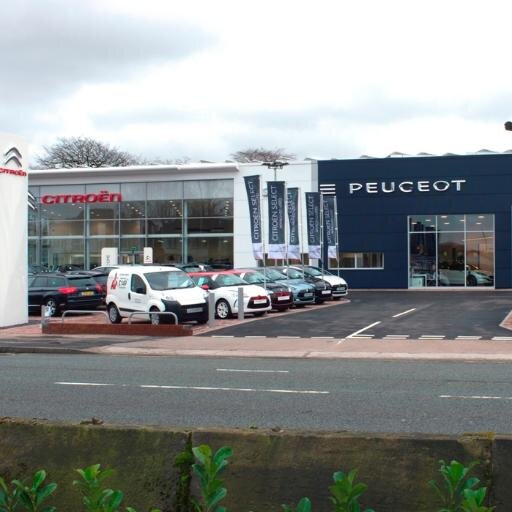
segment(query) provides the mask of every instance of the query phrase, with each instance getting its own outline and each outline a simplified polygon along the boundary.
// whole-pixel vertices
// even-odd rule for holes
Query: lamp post
[[[281,169],[289,163],[287,162],[276,160],[272,162],[263,162],[262,166],[263,165],[270,169],[274,169],[274,181],[278,180],[277,179],[277,169]]]

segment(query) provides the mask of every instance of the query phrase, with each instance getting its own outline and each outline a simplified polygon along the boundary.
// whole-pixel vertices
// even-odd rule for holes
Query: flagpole
[[[322,280],[324,277],[324,265],[325,267],[324,260],[324,200],[322,192],[320,192],[320,253],[322,265],[321,264],[322,274]]]
[[[338,221],[337,195],[334,195],[334,200],[335,222],[335,236],[336,250],[337,272],[338,277],[340,277],[340,271],[339,250],[339,242]]]
[[[259,186],[260,192],[259,196],[260,206],[260,221],[261,229],[262,251],[262,257],[263,265],[264,273],[263,271],[264,277],[264,286],[266,289],[266,262],[265,241],[265,237],[264,220],[262,204],[263,198],[263,191],[262,184],[261,175],[259,175]],[[268,189],[267,192],[268,195]]]
[[[298,197],[298,225],[299,241],[299,245],[300,257],[302,268],[304,267],[303,233],[302,212],[301,190],[300,186],[297,193]]]

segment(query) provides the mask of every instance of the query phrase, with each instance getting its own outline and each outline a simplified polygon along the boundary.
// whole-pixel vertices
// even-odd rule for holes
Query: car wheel
[[[467,278],[467,285],[470,286],[477,286],[477,280],[474,275],[469,275]]]
[[[231,317],[231,309],[228,302],[224,299],[220,299],[216,304],[216,309],[215,309],[217,317],[221,319],[226,319],[230,317]]]
[[[57,302],[55,298],[50,297],[46,299],[44,305],[45,305],[48,316],[53,317],[57,315],[59,310]]]
[[[118,309],[115,304],[110,304],[108,307],[108,313],[109,321],[113,324],[117,324],[121,323],[122,319]]]

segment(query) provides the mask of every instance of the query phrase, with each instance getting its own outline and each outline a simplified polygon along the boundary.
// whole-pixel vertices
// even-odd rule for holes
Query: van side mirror
[[[204,290],[209,290],[209,286],[207,284],[203,284],[202,286],[201,284],[201,288]]]

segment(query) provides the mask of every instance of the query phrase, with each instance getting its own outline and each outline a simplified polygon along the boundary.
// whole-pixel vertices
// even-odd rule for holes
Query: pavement
[[[115,355],[235,357],[346,359],[443,360],[456,361],[482,360],[508,362],[512,360],[512,336],[495,336],[491,339],[421,339],[368,338],[364,334],[344,337],[328,336],[312,336],[307,338],[296,336],[281,336],[269,337],[264,334],[264,324],[284,315],[289,322],[294,321],[294,315],[304,315],[311,309],[298,309],[283,313],[277,313],[258,319],[249,318],[243,321],[243,328],[251,324],[251,336],[239,336],[224,334],[227,326],[232,327],[237,325],[238,320],[217,321],[216,328],[200,327],[194,330],[194,337],[172,337],[103,336],[90,335],[70,336],[42,335],[40,319],[32,316],[28,325],[0,329],[0,353],[18,353],[22,352],[106,354]],[[314,307],[315,311],[332,309],[336,314],[349,304],[350,299]],[[102,315],[73,317],[73,322],[97,323],[106,321]],[[499,325],[507,333],[512,330],[512,312],[507,312]]]

